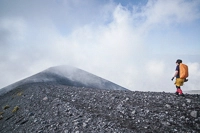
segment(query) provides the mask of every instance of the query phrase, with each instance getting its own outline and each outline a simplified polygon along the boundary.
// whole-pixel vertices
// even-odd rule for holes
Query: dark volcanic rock
[[[61,85],[53,83],[32,83],[30,84],[22,85],[5,94],[0,97],[0,102],[1,108],[0,110],[2,118],[0,120],[0,132],[3,133],[14,132],[12,133],[20,132],[55,133],[53,132],[68,133],[110,133],[114,132],[119,133],[148,133],[153,132],[166,133],[170,132],[187,133],[196,133],[200,132],[200,95],[192,95],[186,94],[185,97],[178,97],[171,93],[157,92],[140,92],[138,91],[134,92],[126,90],[113,90],[99,89],[80,87],[76,87]],[[13,112],[13,110],[16,106],[19,109]],[[9,108],[4,109],[5,106],[9,106]]]

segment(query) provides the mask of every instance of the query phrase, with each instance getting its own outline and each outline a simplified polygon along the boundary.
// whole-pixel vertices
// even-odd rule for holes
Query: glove
[[[173,76],[171,80],[173,81],[174,77]]]

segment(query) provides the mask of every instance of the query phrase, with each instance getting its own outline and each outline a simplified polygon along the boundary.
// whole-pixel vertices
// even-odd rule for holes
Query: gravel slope
[[[112,132],[120,133],[157,133],[169,133],[173,132],[182,133],[196,133],[200,132],[200,95],[191,95],[187,94],[183,97],[176,96],[171,93],[159,92],[134,92],[126,90],[111,90],[95,89],[80,87],[74,87],[61,85],[50,83],[34,83],[21,86],[1,96],[0,97],[0,132],[3,133],[56,133],[114,133]]]

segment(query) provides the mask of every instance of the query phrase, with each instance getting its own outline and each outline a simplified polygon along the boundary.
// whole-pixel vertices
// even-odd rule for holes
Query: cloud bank
[[[176,59],[180,58],[189,66],[190,74],[189,82],[185,84],[184,89],[187,90],[199,89],[199,85],[198,80],[200,77],[199,71],[200,67],[199,49],[200,50],[198,34],[200,30],[199,22],[200,18],[200,2],[197,0],[178,0],[174,1],[150,0],[141,3],[127,4],[122,4],[116,1],[92,1],[84,2],[80,0],[75,0],[27,1],[19,1],[11,2],[4,0],[0,2],[0,57],[1,61],[0,66],[0,74],[4,77],[0,82],[0,88],[36,73],[52,66],[65,64],[74,66],[92,73],[116,83],[131,90],[152,91],[167,91],[174,92],[175,88],[172,81],[170,80],[174,73]]]

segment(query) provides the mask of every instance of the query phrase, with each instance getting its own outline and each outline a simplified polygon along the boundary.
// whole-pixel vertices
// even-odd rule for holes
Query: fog
[[[30,1],[20,0],[12,1],[2,0],[0,3],[0,74],[2,77],[0,81],[0,88],[8,85],[37,73],[53,66],[62,65],[70,65],[84,70],[120,85],[130,90],[151,91],[166,91],[175,92],[175,87],[171,79],[174,74],[176,65],[175,61],[180,58],[189,66],[189,80],[182,89],[184,90],[199,90],[200,66],[200,46],[199,44],[200,40],[199,36],[200,28],[200,1],[196,0],[179,0],[175,1],[171,0],[167,1],[157,0],[139,1],[134,3],[123,1],[100,1],[62,0],[41,0]]]

